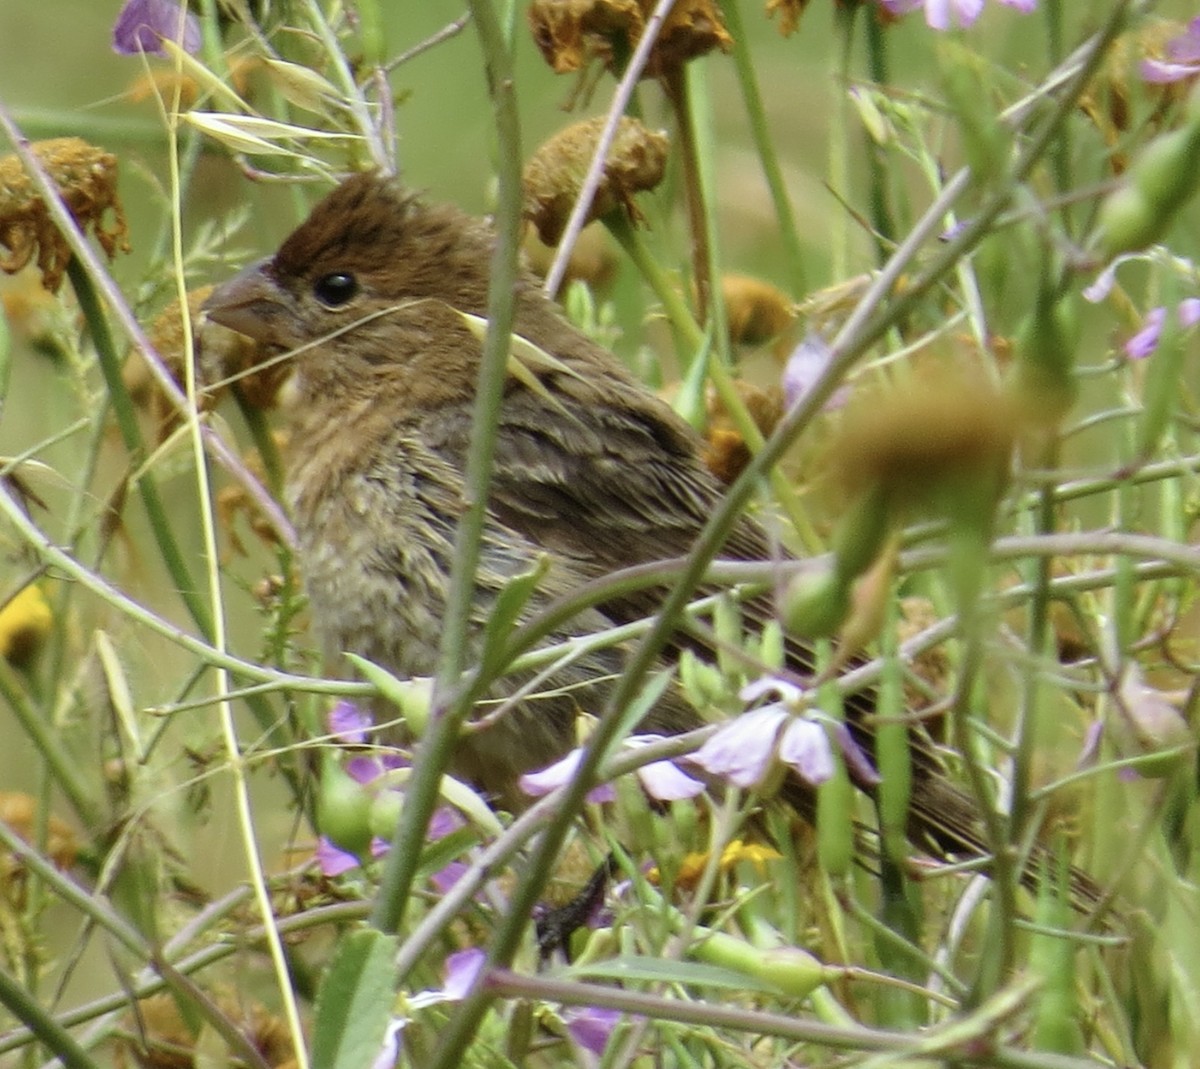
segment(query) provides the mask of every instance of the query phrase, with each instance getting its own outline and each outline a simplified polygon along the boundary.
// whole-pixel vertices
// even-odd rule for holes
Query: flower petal
[[[575,1042],[598,1057],[603,1054],[609,1038],[614,1030],[621,1017],[621,1013],[616,1010],[599,1007],[570,1007],[563,1014],[569,1034]]]
[[[780,760],[794,769],[805,782],[817,786],[827,781],[833,774],[835,767],[832,752],[826,731],[819,723],[805,718],[793,717],[782,733],[778,750]]]
[[[486,958],[484,951],[478,948],[470,948],[448,955],[445,964],[445,974],[442,993],[447,1001],[460,1000],[465,997],[474,983]]]
[[[541,797],[552,792],[571,780],[575,774],[582,758],[582,748],[576,748],[568,753],[565,757],[541,770],[522,775],[518,782],[520,789],[526,794],[532,797]],[[594,803],[610,802],[616,799],[615,791],[610,784],[600,784],[587,793],[587,801]]]
[[[1184,80],[1200,73],[1200,67],[1193,63],[1174,63],[1145,57],[1140,64],[1140,73],[1143,80],[1153,84],[1166,84]]]
[[[1158,306],[1147,313],[1143,328],[1125,343],[1124,350],[1128,358],[1136,360],[1145,358],[1152,354],[1157,347],[1166,316],[1166,307]]]
[[[864,786],[878,785],[883,780],[865,750],[859,745],[846,725],[839,721],[834,724],[834,738],[851,773],[856,782]]]
[[[637,769],[638,778],[647,794],[660,801],[674,801],[695,797],[705,790],[704,784],[683,772],[670,760],[652,762]]]
[[[737,786],[750,789],[765,777],[774,753],[776,737],[783,721],[789,718],[789,714],[776,704],[753,710],[730,721],[709,738],[691,758],[693,763],[716,775],[722,776]]]
[[[762,677],[743,686],[739,692],[739,697],[743,702],[751,703],[765,696],[772,695],[777,697],[779,701],[791,704],[796,704],[802,699],[804,692],[802,688],[776,677],[767,675]]]
[[[355,703],[347,700],[339,700],[327,714],[327,728],[338,743],[350,745],[363,745],[367,740],[367,732],[373,725],[372,718]]]
[[[186,11],[173,0],[126,0],[113,26],[112,47],[120,55],[135,55],[143,53],[163,56],[162,39],[178,41],[185,51],[193,54],[199,51],[201,40],[200,24],[194,15]]]
[[[337,847],[330,840],[323,836],[319,839],[315,852],[315,856],[321,872],[324,876],[331,878],[342,874],[360,866],[360,860],[354,855]]]

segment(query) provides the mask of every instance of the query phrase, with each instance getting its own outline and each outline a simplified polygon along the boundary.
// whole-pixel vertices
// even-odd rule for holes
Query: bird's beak
[[[210,320],[261,342],[285,345],[290,341],[285,337],[287,295],[266,270],[269,260],[264,259],[245,268],[238,274],[215,288],[202,306],[202,310]]]

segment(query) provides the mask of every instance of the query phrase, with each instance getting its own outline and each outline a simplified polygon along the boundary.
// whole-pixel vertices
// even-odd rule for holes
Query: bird
[[[412,192],[396,178],[369,171],[349,177],[321,200],[272,255],[217,286],[203,307],[208,318],[272,348],[293,351],[285,401],[290,427],[285,490],[297,534],[297,553],[315,627],[328,663],[350,651],[403,677],[435,674],[457,526],[466,506],[465,473],[482,345],[469,317],[486,317],[494,232],[486,222]],[[623,568],[686,555],[727,489],[704,465],[699,434],[611,353],[568,322],[531,273],[521,272],[512,291],[514,333],[552,357],[530,378],[510,374],[501,399],[479,567],[474,582],[467,654],[479,657],[490,612],[508,582],[537,568],[544,569],[524,619],[558,597]],[[622,664],[622,650],[610,647],[563,666],[520,702],[457,742],[454,770],[502,806],[520,808],[519,776],[552,763],[575,745],[578,713],[599,708]],[[908,832],[917,847],[944,858],[987,853],[978,807],[948,777],[932,744],[914,734]],[[552,638],[564,639],[644,618],[654,612],[664,593],[654,588],[614,595],[576,617]],[[702,725],[702,717],[678,689],[667,687],[638,730],[672,736]],[[742,515],[720,550],[724,559],[767,562],[781,553],[756,517]],[[870,697],[853,696],[847,706],[848,727],[869,753],[872,740]],[[760,625],[776,615],[772,597],[766,593],[745,600],[743,617]],[[814,813],[812,788],[792,777],[783,793],[803,815]],[[788,669],[810,676],[813,651],[801,641],[788,640]],[[489,698],[511,696],[530,676],[515,675],[494,683]],[[704,647],[702,639],[680,632],[667,653]],[[860,788],[872,793],[872,781],[850,769]]]

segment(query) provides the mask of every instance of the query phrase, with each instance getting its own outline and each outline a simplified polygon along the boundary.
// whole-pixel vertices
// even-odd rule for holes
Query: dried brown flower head
[[[184,1021],[174,997],[162,993],[142,1000],[136,1006],[136,1021],[131,1021],[130,1035],[120,1038],[116,1055],[120,1064],[125,1065],[129,1056],[144,1069],[191,1069],[199,1060],[195,1036]],[[218,1007],[242,1032],[268,1065],[282,1069],[293,1058],[293,1049],[285,1023],[256,1001],[223,990],[215,997]]]
[[[598,142],[605,121],[602,116],[570,125],[554,135],[541,146],[526,165],[523,176],[526,217],[533,222],[542,241],[552,247],[560,240]],[[664,133],[651,131],[635,118],[623,117],[618,125],[588,217],[590,221],[623,206],[636,220],[638,213],[632,199],[635,193],[653,188],[661,181],[665,168],[669,140]]]
[[[881,485],[894,504],[926,506],[943,486],[993,478],[1007,466],[1021,423],[1012,401],[987,380],[941,369],[936,375],[926,375],[910,387],[888,392],[862,391],[848,409],[843,427],[830,447],[830,466],[838,483],[853,495]]]
[[[73,136],[37,142],[31,147],[59,189],[71,213],[82,230],[92,232],[110,260],[119,250],[129,251],[127,222],[117,191],[117,157]],[[0,244],[9,254],[0,258],[0,270],[13,274],[31,261],[35,255],[45,289],[56,293],[72,254],[18,156],[10,154],[0,158]],[[112,223],[104,221],[111,209]]]
[[[0,791],[0,820],[28,844],[38,841],[41,816],[38,801],[28,793],[13,791]],[[54,814],[49,814],[46,824],[46,841],[42,852],[60,869],[68,869],[74,864],[78,850],[78,843],[73,829]],[[0,896],[19,908],[25,902],[25,866],[19,859],[5,850],[0,850]]]
[[[635,48],[645,29],[647,19],[655,6],[653,0],[533,0],[528,11],[528,18],[535,42],[546,60],[558,74],[581,70],[595,57],[611,68]],[[660,31],[644,71],[643,77],[656,77],[695,57],[714,50],[729,51],[732,41],[719,10],[712,0],[677,0]]]
[[[778,336],[793,322],[796,313],[794,302],[782,291],[773,285],[760,279],[744,275],[730,274],[723,277],[721,281],[723,298],[726,310],[729,337],[732,343],[754,347],[762,345]]]
[[[705,432],[706,446],[703,456],[706,465],[713,474],[724,483],[732,483],[746,466],[751,456],[749,448],[734,424],[725,406],[716,393],[710,390],[706,399],[708,425]],[[773,431],[783,414],[783,394],[778,387],[761,388],[747,381],[738,379],[734,384],[738,394],[745,405],[755,424],[765,437]]]
[[[780,16],[778,29],[781,35],[785,37],[790,36],[798,27],[800,18],[808,4],[808,0],[766,0],[765,10],[769,18],[774,18],[777,12]]]
[[[1143,60],[1166,60],[1168,43],[1186,30],[1185,24],[1176,20],[1152,19],[1143,22],[1117,39],[1080,100],[1080,107],[1095,124],[1110,147],[1115,146],[1134,121],[1133,103],[1139,94],[1155,103],[1149,120],[1153,128],[1161,126],[1163,117],[1172,105],[1186,97],[1195,79],[1189,78],[1163,83],[1149,83],[1142,78],[1139,67]],[[1125,154],[1115,154],[1112,161],[1115,172],[1122,173],[1127,160]]]
[[[242,335],[207,320],[201,326],[196,348],[198,408],[206,412],[217,405],[227,390],[226,379],[250,370],[263,361],[267,354],[262,346]],[[177,301],[173,301],[157,316],[148,329],[149,339],[163,359],[175,382],[183,389],[185,349],[184,324]],[[175,406],[161,391],[144,360],[136,353],[127,364],[124,373],[125,384],[136,403],[147,408],[156,416],[161,433],[167,433],[178,421]],[[238,378],[239,387],[248,403],[257,408],[273,408],[279,388],[288,372],[287,366],[277,364]],[[189,292],[188,303],[192,324],[200,323],[200,307],[213,289],[208,285]]]

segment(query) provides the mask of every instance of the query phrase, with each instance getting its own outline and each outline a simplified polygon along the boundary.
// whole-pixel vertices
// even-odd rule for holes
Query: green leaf
[[[334,959],[322,983],[316,1004],[312,1059],[313,1069],[360,1069],[373,1063],[380,1051],[395,1004],[395,965],[396,939],[371,928],[350,933],[341,941]]]
[[[542,554],[537,559],[532,569],[513,578],[500,590],[488,618],[484,633],[483,649],[480,658],[481,669],[486,675],[503,667],[497,662],[530,598],[549,569],[551,561],[548,555]]]

